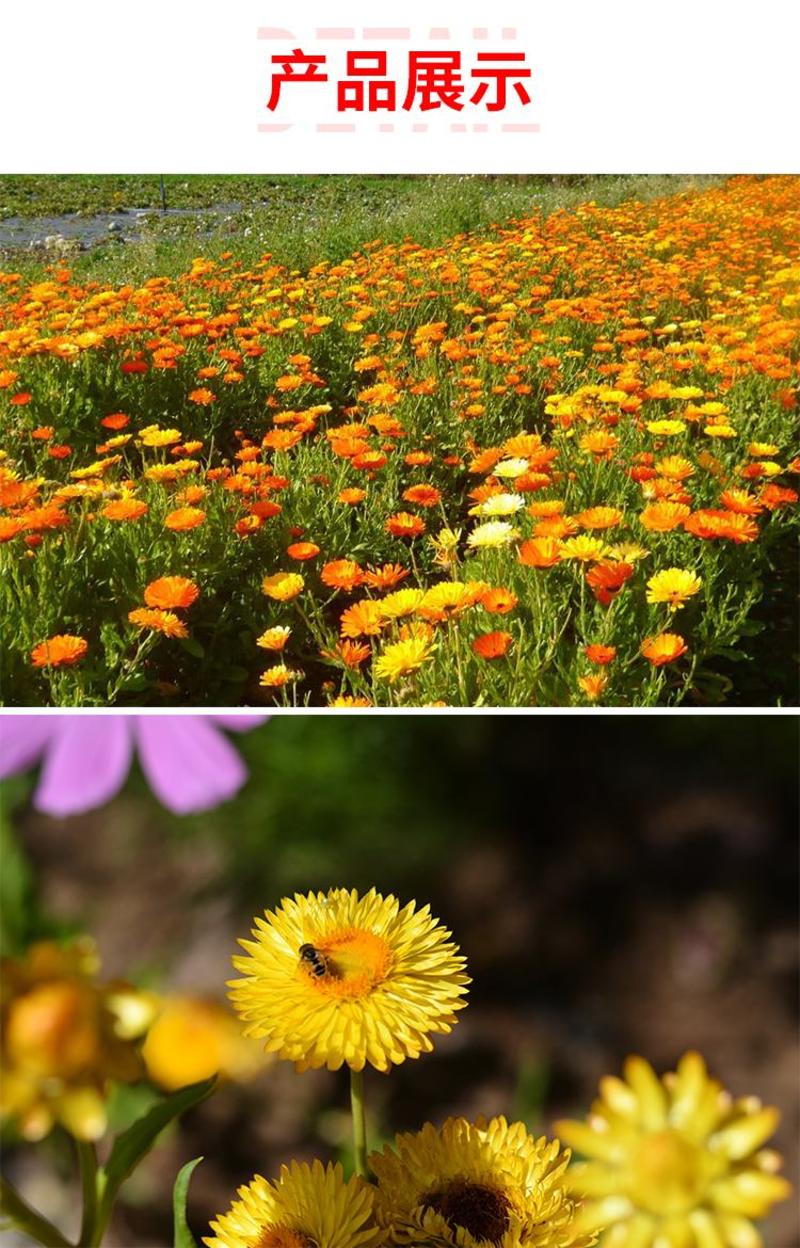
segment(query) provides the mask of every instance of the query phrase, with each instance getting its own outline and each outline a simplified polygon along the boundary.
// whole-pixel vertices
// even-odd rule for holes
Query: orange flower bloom
[[[673,530],[683,523],[690,513],[690,508],[684,504],[667,501],[662,501],[650,504],[644,508],[639,517],[641,523],[646,529],[656,532],[665,532]]]
[[[490,660],[504,657],[513,641],[512,635],[503,631],[495,631],[477,636],[471,644],[472,651],[479,657],[485,660]]]
[[[29,532],[49,531],[68,526],[70,522],[70,516],[53,503],[38,508],[30,509],[22,513],[22,518],[25,523],[25,528]]]
[[[369,645],[345,639],[339,642],[334,650],[322,652],[323,656],[337,662],[341,662],[346,667],[350,669],[356,669],[369,658],[372,652]]]
[[[484,609],[491,613],[502,614],[510,613],[518,603],[518,598],[508,589],[499,587],[489,589],[480,596],[480,602]]]
[[[356,638],[363,636],[374,636],[380,634],[383,624],[383,616],[379,603],[369,599],[364,599],[347,608],[340,617],[340,630],[343,637]]]
[[[204,387],[200,387],[190,392],[187,397],[189,401],[197,405],[204,406],[208,406],[216,401],[216,397],[212,391]]]
[[[130,421],[130,417],[122,413],[113,413],[101,419],[100,424],[106,428],[117,431],[126,427]]]
[[[425,507],[431,507],[437,505],[441,499],[441,492],[434,487],[427,485],[422,484],[409,487],[404,491],[402,496],[403,500],[409,503]]]
[[[370,568],[364,574],[364,582],[372,588],[380,591],[394,588],[409,575],[409,570],[397,563],[390,563],[378,568]]]
[[[203,524],[206,518],[206,512],[196,507],[183,507],[173,511],[167,515],[164,522],[165,526],[172,531],[181,532],[191,530]]]
[[[655,667],[662,666],[675,660],[687,652],[688,647],[683,637],[677,634],[666,632],[653,637],[648,638],[642,643],[641,652]]]
[[[102,510],[100,514],[107,519],[114,521],[134,521],[148,512],[148,505],[140,500],[123,498],[109,503]]]
[[[591,530],[598,529],[602,530],[615,527],[620,524],[623,518],[623,513],[617,508],[609,506],[595,506],[580,513],[574,517],[575,521],[582,526]]]
[[[426,527],[424,521],[418,517],[405,512],[399,512],[388,518],[384,527],[391,534],[396,537],[416,537],[424,533]]]
[[[172,612],[166,610],[156,609],[138,608],[129,612],[128,620],[141,629],[149,629],[160,632],[169,638],[184,638],[188,636],[188,630],[184,622]]]
[[[758,526],[749,516],[723,509],[702,509],[692,513],[684,523],[685,530],[693,535],[705,540],[716,539],[728,539],[738,544],[754,541],[758,536]]]
[[[287,553],[289,557],[297,561],[306,561],[315,558],[320,552],[320,547],[314,543],[309,541],[302,541],[290,544],[287,548]]]
[[[77,664],[86,654],[88,650],[88,644],[86,640],[78,636],[64,634],[53,636],[33,648],[30,655],[32,664],[35,668],[70,666]]]
[[[363,501],[367,496],[367,490],[350,487],[341,490],[337,497],[339,502],[343,503],[350,506],[354,506]]]
[[[539,537],[522,541],[518,551],[519,562],[529,567],[548,568],[553,567],[561,561],[560,545],[557,539],[553,537]]]
[[[10,541],[19,534],[25,531],[25,521],[20,517],[0,517],[0,543]]]
[[[610,663],[615,657],[617,652],[616,647],[606,645],[598,643],[593,643],[586,646],[584,651],[589,661],[600,666],[604,666]]]
[[[586,578],[595,597],[603,606],[608,606],[621,590],[625,583],[633,574],[634,568],[630,563],[621,561],[617,562],[600,562],[587,571]]]
[[[153,581],[148,584],[144,592],[145,603],[150,607],[170,609],[181,608],[188,608],[196,601],[200,593],[198,586],[188,578],[180,576],[166,576]]]
[[[347,559],[340,559],[326,563],[321,572],[321,579],[324,584],[332,588],[350,591],[360,584],[364,578],[362,570],[356,561]]]
[[[589,701],[593,702],[599,699],[603,692],[608,682],[608,676],[604,673],[584,675],[578,678],[578,685]]]

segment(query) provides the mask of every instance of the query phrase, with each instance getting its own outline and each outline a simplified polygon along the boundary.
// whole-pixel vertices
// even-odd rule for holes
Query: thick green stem
[[[0,1212],[17,1228],[46,1248],[72,1248],[69,1241],[46,1219],[25,1202],[8,1181],[0,1177]]]
[[[97,1188],[97,1157],[94,1145],[88,1142],[76,1141],[79,1161],[82,1189],[82,1217],[79,1244],[89,1246],[95,1244],[98,1211]]]
[[[368,1173],[367,1166],[367,1145],[363,1071],[350,1070],[351,1107],[353,1126],[354,1156],[354,1162],[356,1173],[362,1176],[366,1177]]]

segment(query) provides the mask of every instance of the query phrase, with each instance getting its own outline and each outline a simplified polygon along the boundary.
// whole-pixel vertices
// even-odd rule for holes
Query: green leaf
[[[23,850],[15,838],[8,812],[20,792],[20,785],[13,782],[4,782],[0,789],[0,860],[3,866],[0,876],[0,951],[5,957],[19,954],[27,943],[33,912],[33,876]]]
[[[174,1248],[197,1248],[196,1241],[189,1228],[186,1217],[186,1205],[189,1185],[192,1173],[203,1157],[198,1157],[184,1165],[179,1172],[175,1183],[173,1197],[174,1231]]]
[[[191,637],[183,638],[180,643],[183,649],[196,658],[203,658],[205,655],[204,647],[195,639]]]
[[[201,1102],[209,1095],[216,1083],[215,1076],[174,1092],[154,1106],[129,1128],[115,1138],[109,1159],[99,1173],[102,1193],[100,1226],[105,1227],[118,1191],[122,1184],[151,1149],[161,1131],[184,1112]]]

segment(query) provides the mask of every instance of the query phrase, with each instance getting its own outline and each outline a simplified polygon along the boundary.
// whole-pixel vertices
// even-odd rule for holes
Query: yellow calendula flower
[[[668,568],[655,573],[647,582],[647,601],[651,604],[667,603],[671,610],[681,609],[688,599],[699,592],[703,580],[690,570],[675,568]]]
[[[427,906],[418,911],[414,901],[403,907],[393,896],[383,897],[373,889],[361,898],[355,890],[334,889],[326,893],[297,894],[255,921],[254,941],[240,941],[248,956],[234,958],[234,967],[245,976],[230,983],[233,1005],[248,1025],[245,1034],[264,1040],[264,1050],[294,1062],[299,1070],[325,1066],[334,1071],[344,1064],[359,1072],[367,1063],[382,1071],[433,1048],[431,1035],[449,1033],[456,1020],[455,1011],[465,1006],[466,983],[465,960]]]
[[[579,1225],[586,1231],[604,1229],[599,1243],[606,1248],[653,1248],[678,1245],[694,1248],[759,1248],[763,1241],[749,1219],[765,1217],[774,1203],[790,1196],[791,1185],[776,1172],[782,1161],[777,1154],[762,1147],[778,1125],[778,1110],[762,1106],[756,1097],[734,1101],[718,1081],[709,1078],[703,1058],[690,1052],[679,1061],[677,1071],[659,1078],[644,1058],[630,1057],[624,1067],[624,1080],[609,1075],[600,1082],[600,1095],[587,1122],[566,1121],[555,1124],[560,1136],[589,1159],[573,1165],[566,1175],[570,1192],[586,1199],[579,1215]]]
[[[416,672],[427,660],[436,648],[427,636],[410,636],[387,646],[374,664],[374,672],[377,678],[387,680],[392,683],[405,676]]]
[[[207,1248],[371,1248],[380,1241],[381,1233],[374,1219],[374,1191],[368,1183],[356,1175],[345,1183],[341,1165],[323,1167],[318,1160],[311,1166],[294,1161],[288,1166],[282,1167],[278,1180],[270,1182],[258,1175],[247,1185],[238,1190],[238,1197],[228,1212],[211,1223],[212,1236],[202,1239]]]
[[[576,1221],[576,1206],[565,1188],[565,1176],[570,1154],[561,1150],[559,1142],[533,1138],[522,1123],[508,1124],[503,1117],[473,1124],[462,1118],[449,1118],[439,1131],[428,1123],[418,1133],[398,1135],[395,1145],[369,1157],[378,1185],[378,1219],[386,1229],[388,1243],[418,1248],[453,1245],[464,1248],[492,1245],[502,1248],[579,1248],[595,1243],[595,1234],[581,1230]]]
[[[97,979],[99,961],[93,941],[82,937],[65,948],[49,941],[34,944],[21,959],[4,959],[2,965],[2,1089],[0,1093],[0,1119],[12,1118],[24,1139],[41,1140],[57,1122],[79,1140],[98,1140],[106,1130],[106,1101],[110,1081],[135,1081],[143,1074],[134,1042],[151,1021],[153,1008],[150,998],[123,984],[102,985]]]
[[[304,587],[304,579],[300,574],[291,572],[279,572],[262,578],[262,592],[274,600],[283,602],[292,600],[300,594]]]
[[[400,589],[389,594],[379,601],[378,605],[385,620],[395,620],[414,613],[421,603],[425,595],[424,590],[411,587]]]
[[[561,557],[567,559],[574,559],[580,562],[595,562],[607,556],[608,546],[599,538],[583,534],[562,541],[559,546]]]

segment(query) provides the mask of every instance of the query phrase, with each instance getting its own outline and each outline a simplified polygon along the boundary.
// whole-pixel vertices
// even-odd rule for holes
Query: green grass
[[[171,175],[165,179],[169,207],[198,210],[192,217],[151,216],[140,240],[129,244],[110,239],[69,259],[77,276],[112,282],[139,281],[153,274],[178,275],[198,252],[212,257],[231,247],[245,267],[268,252],[289,268],[304,269],[324,259],[337,262],[372,240],[397,241],[409,236],[425,245],[434,245],[459,232],[476,230],[539,210],[545,214],[589,200],[612,206],[626,199],[647,200],[691,187],[705,187],[716,179],[703,176],[455,176],[376,176],[372,175],[248,176]],[[160,203],[159,176],[0,176],[0,239],[4,216],[56,216],[67,212],[100,213],[123,207],[157,209]],[[6,249],[0,243],[0,263],[34,276],[55,258],[48,253]],[[220,204],[239,204],[228,220],[202,212]]]

